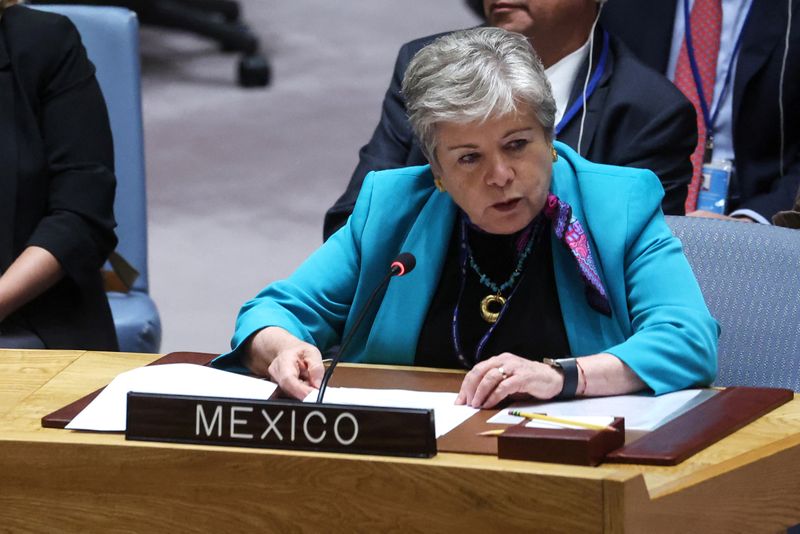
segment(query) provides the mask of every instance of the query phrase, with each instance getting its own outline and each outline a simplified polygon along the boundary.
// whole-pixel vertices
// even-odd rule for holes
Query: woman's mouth
[[[520,9],[522,6],[514,3],[508,2],[499,2],[491,5],[490,10],[491,13],[506,13],[516,9]]]
[[[510,212],[516,208],[521,198],[516,198],[508,201],[496,203],[492,205],[492,209],[493,208],[501,212]]]

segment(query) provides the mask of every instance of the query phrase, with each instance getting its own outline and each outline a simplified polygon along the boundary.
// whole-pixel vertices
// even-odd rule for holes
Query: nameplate
[[[302,403],[297,401],[252,400],[129,392],[127,399],[126,440],[136,440],[313,451],[417,457],[432,457],[437,453],[433,410]]]

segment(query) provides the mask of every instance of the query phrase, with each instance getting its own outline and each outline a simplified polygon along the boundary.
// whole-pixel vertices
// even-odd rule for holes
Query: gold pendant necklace
[[[499,292],[496,294],[492,294],[488,295],[482,299],[480,305],[481,315],[484,320],[490,324],[496,323],[507,300]],[[495,305],[497,305],[496,311],[492,311]]]
[[[532,222],[517,240],[517,248],[518,252],[522,242],[525,242],[524,248],[517,255],[517,262],[511,276],[505,283],[498,285],[481,271],[476,262],[468,243],[466,221],[462,218],[461,225],[461,232],[462,248],[467,254],[463,259],[462,270],[462,276],[466,277],[466,266],[467,262],[478,277],[480,283],[494,292],[483,298],[480,303],[481,317],[488,323],[494,325],[498,320],[507,300],[502,293],[508,289],[512,293],[517,280],[522,273],[525,260],[531,251],[534,241],[534,230],[539,227]]]

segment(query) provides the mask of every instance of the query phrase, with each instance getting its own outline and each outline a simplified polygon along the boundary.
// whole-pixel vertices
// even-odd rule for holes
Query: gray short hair
[[[483,120],[519,110],[520,106],[533,110],[547,135],[552,139],[556,109],[555,102],[541,62],[525,36],[498,28],[485,27],[455,32],[438,38],[415,55],[405,72],[402,87],[410,122],[429,160],[435,159],[435,127],[438,122],[456,122],[463,123]]]

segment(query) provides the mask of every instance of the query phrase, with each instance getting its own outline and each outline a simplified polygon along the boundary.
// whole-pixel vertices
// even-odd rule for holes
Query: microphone
[[[391,274],[394,276],[402,276],[412,271],[415,267],[416,263],[416,259],[414,255],[408,252],[404,252],[399,254],[391,264]]]
[[[371,294],[354,323],[352,328],[348,335],[343,341],[339,349],[332,359],[331,364],[325,372],[321,382],[316,403],[321,403],[323,399],[327,386],[328,382],[344,352],[353,338],[366,314],[378,293],[385,287],[393,276],[402,276],[412,271],[416,264],[416,259],[414,255],[408,252],[404,252],[399,254],[391,264],[388,272],[380,283]]]

